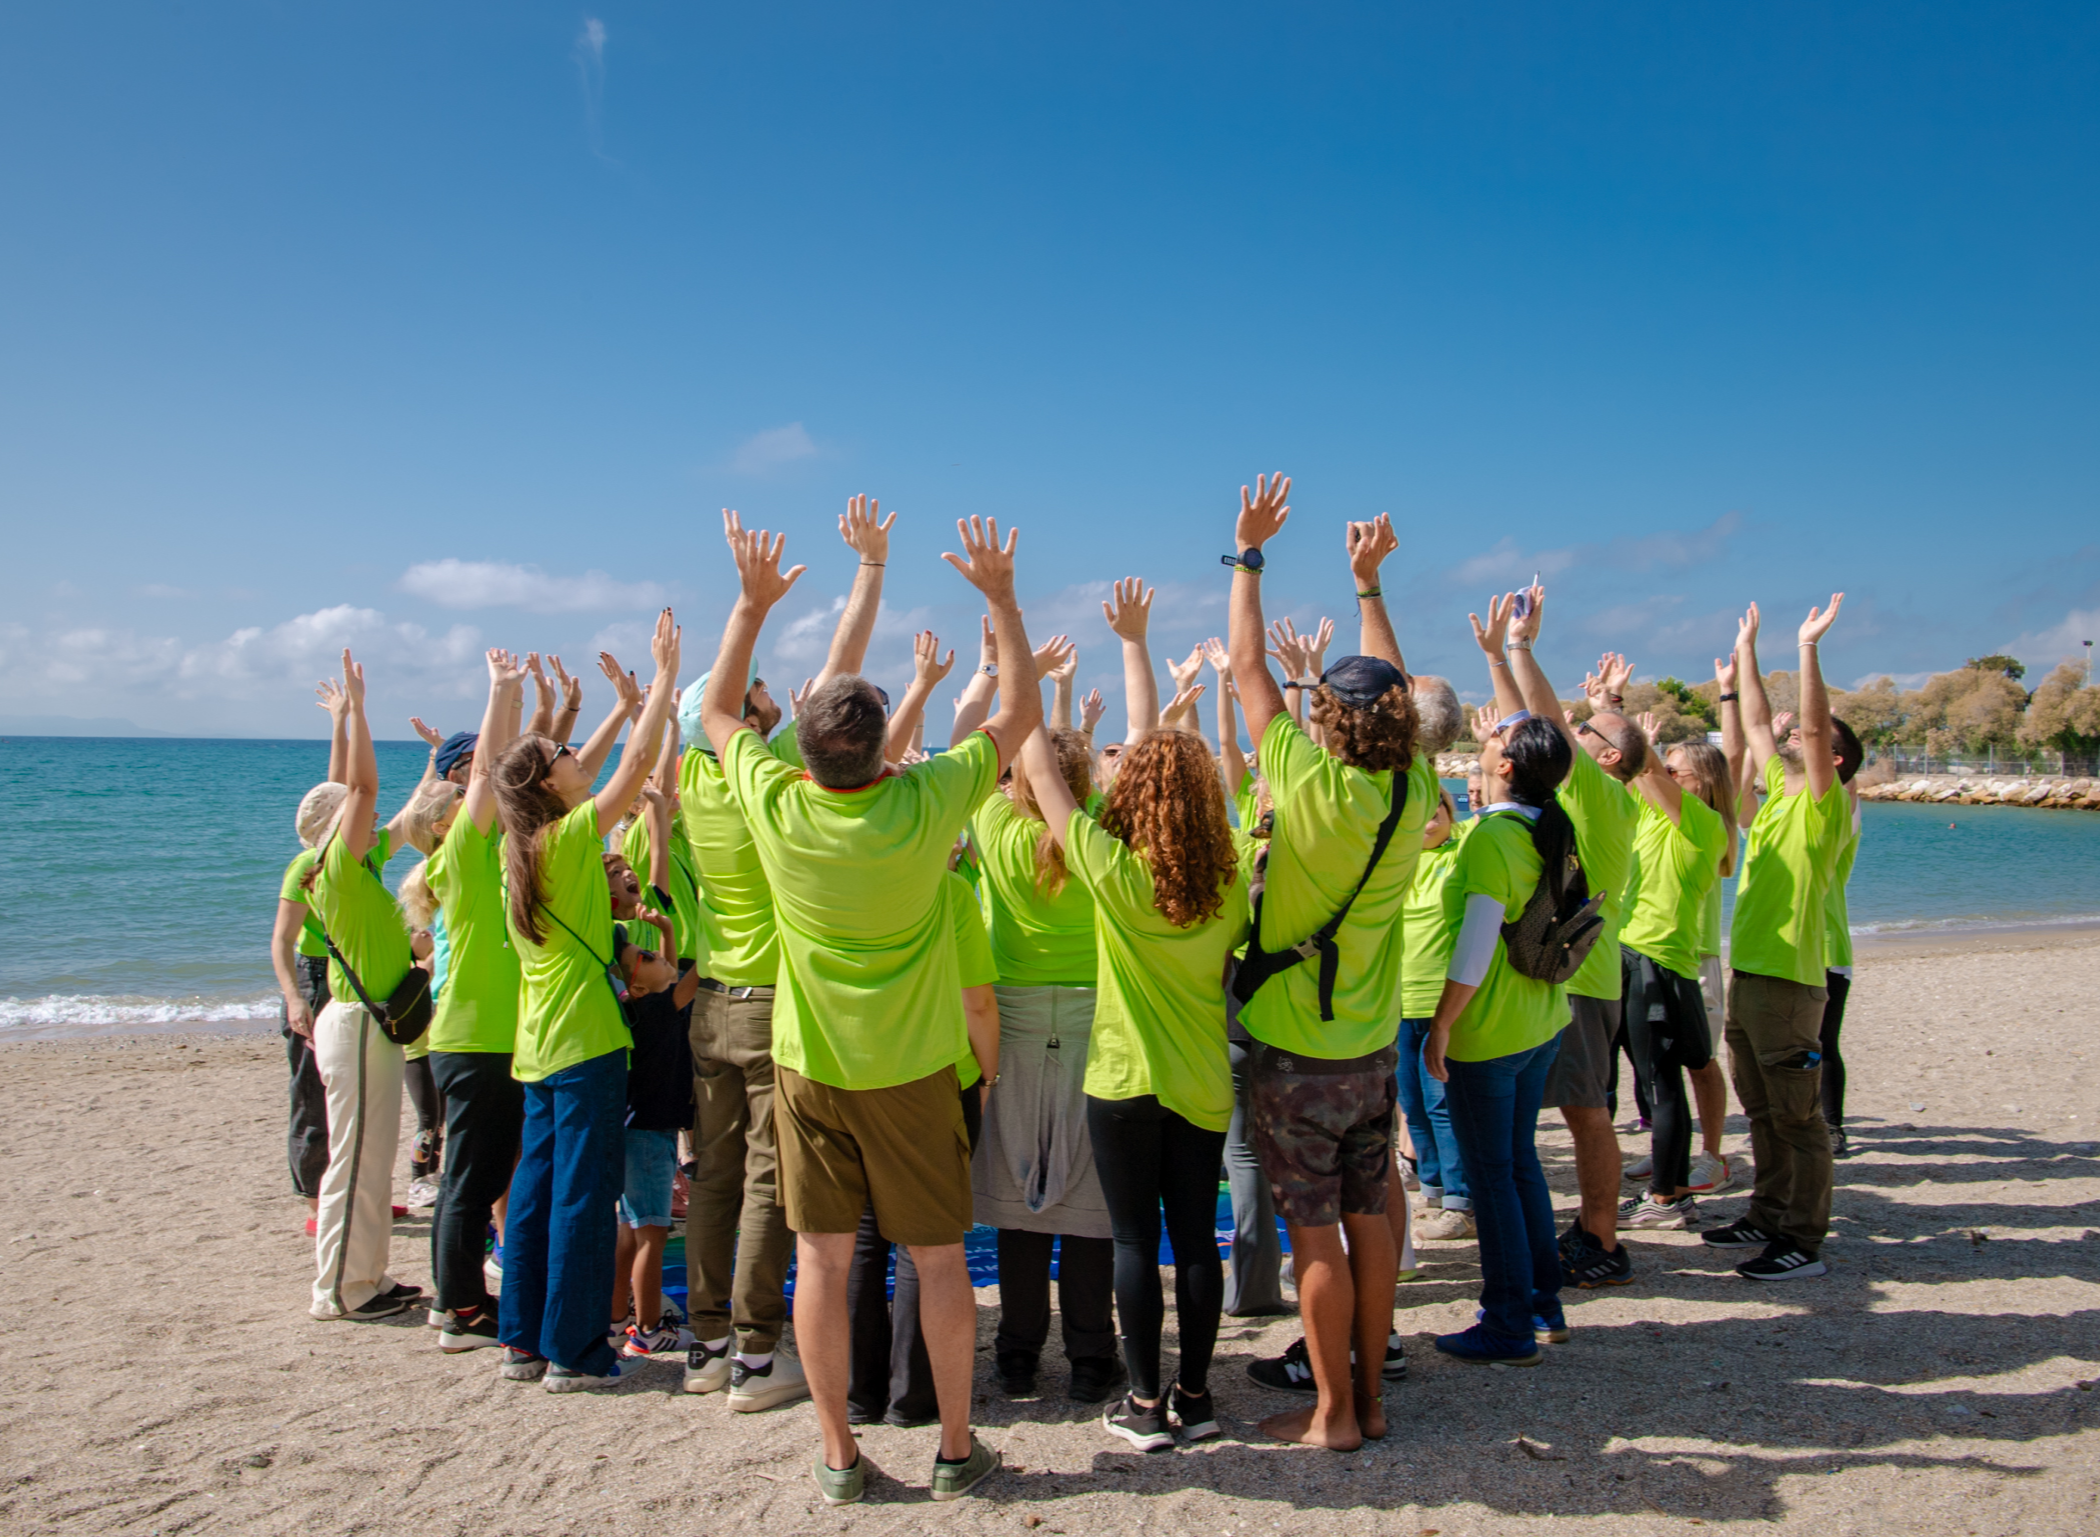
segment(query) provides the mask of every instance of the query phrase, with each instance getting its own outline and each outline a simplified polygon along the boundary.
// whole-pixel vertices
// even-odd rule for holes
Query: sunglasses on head
[[[1512,727],[1532,718],[1532,713],[1528,710],[1521,710],[1501,719],[1492,729],[1491,735],[1499,739]]]

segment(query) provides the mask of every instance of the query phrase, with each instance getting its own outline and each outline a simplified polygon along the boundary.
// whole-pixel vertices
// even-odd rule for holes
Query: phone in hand
[[[1532,608],[1531,588],[1537,586],[1539,577],[1535,572],[1532,583],[1514,595],[1512,609],[1513,617],[1520,619],[1527,617]]]

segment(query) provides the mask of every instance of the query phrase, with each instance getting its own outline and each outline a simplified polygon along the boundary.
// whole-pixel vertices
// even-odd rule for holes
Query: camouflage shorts
[[[1377,1215],[1386,1211],[1390,1143],[1393,1135],[1396,1086],[1391,1068],[1333,1073],[1312,1073],[1284,1070],[1297,1065],[1288,1055],[1262,1045],[1249,1059],[1250,1136],[1272,1190],[1277,1211],[1293,1226],[1310,1227],[1337,1225],[1342,1214]]]

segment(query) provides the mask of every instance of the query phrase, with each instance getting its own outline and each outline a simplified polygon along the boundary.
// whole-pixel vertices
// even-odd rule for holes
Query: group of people
[[[857,1501],[867,1478],[855,1424],[939,1422],[932,1498],[959,1498],[1000,1466],[969,1426],[977,1312],[963,1241],[974,1222],[996,1227],[1001,1311],[994,1369],[1006,1393],[1034,1394],[1050,1329],[1053,1255],[1071,1398],[1102,1404],[1105,1431],[1146,1452],[1218,1436],[1209,1375],[1220,1316],[1286,1313],[1276,1223],[1287,1232],[1303,1338],[1249,1374],[1302,1400],[1260,1423],[1266,1435],[1345,1451],[1386,1433],[1385,1387],[1405,1377],[1395,1284],[1413,1275],[1410,1186],[1424,1239],[1478,1239],[1480,1314],[1435,1345],[1460,1361],[1528,1367],[1569,1336],[1561,1291],[1631,1281],[1621,1227],[1696,1225],[1696,1196],[1730,1184],[1718,1021],[1757,1171],[1747,1214],[1701,1235],[1755,1281],[1821,1275],[1842,1092],[1836,1047],[1849,964],[1842,890],[1857,839],[1858,741],[1831,715],[1816,652],[1841,598],[1802,622],[1799,719],[1774,718],[1759,668],[1754,604],[1717,676],[1723,741],[1663,745],[1620,708],[1632,666],[1607,654],[1569,711],[1536,661],[1544,590],[1501,595],[1473,623],[1495,696],[1469,723],[1448,680],[1408,674],[1379,580],[1398,542],[1387,517],[1346,525],[1360,649],[1328,663],[1331,630],[1266,624],[1260,584],[1291,490],[1280,475],[1243,489],[1233,536],[1228,636],[1169,666],[1175,688],[1164,709],[1147,638],[1151,591],[1127,579],[1102,607],[1123,652],[1127,722],[1121,741],[1097,742],[1098,690],[1072,710],[1076,655],[1063,636],[1032,646],[1015,593],[1016,534],[972,517],[947,560],[984,599],[983,641],[945,749],[925,750],[925,706],[956,660],[921,634],[912,684],[896,704],[863,676],[896,515],[855,497],[839,526],[859,565],[823,670],[782,710],[752,664],[766,620],[805,570],[782,567],[784,540],[723,515],[739,591],[711,668],[681,689],[682,637],[668,609],[656,620],[648,682],[601,656],[613,704],[580,749],[568,746],[583,690],[560,666],[493,650],[480,729],[432,742],[426,776],[386,826],[358,663],[320,689],[335,726],[328,778],[302,800],[274,938],[292,1072],[292,1179],[314,1207],[314,1318],[372,1321],[424,1306],[443,1351],[496,1348],[503,1377],[569,1392],[614,1382],[623,1358],[684,1354],[683,1387],[747,1412],[809,1397],[822,1440],[813,1475],[827,1503]],[[403,1081],[420,1083],[412,1175],[435,1174],[430,1297],[388,1271]],[[1541,1108],[1558,1106],[1573,1136],[1581,1209],[1560,1232],[1535,1144]],[[1652,1144],[1627,1198],[1614,1108],[1622,1052]],[[660,1285],[682,1166],[688,1294],[682,1328]],[[1435,757],[1468,733],[1479,747],[1462,820]],[[1720,879],[1741,866],[1725,986],[1720,968]],[[1175,1360],[1163,1357],[1162,1234],[1174,1257]],[[1235,1214],[1229,1276],[1215,1234],[1221,1174]],[[380,871],[405,844],[424,856],[391,893]],[[1206,659],[1215,681],[1216,746],[1198,725]],[[782,1350],[791,1255],[796,1355]]]

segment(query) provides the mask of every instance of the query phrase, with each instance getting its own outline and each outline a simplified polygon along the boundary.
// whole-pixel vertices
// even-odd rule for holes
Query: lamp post
[[[2086,686],[2090,688],[2092,681],[2092,659],[2094,642],[2090,639],[2085,639],[2083,643],[2086,655]]]

